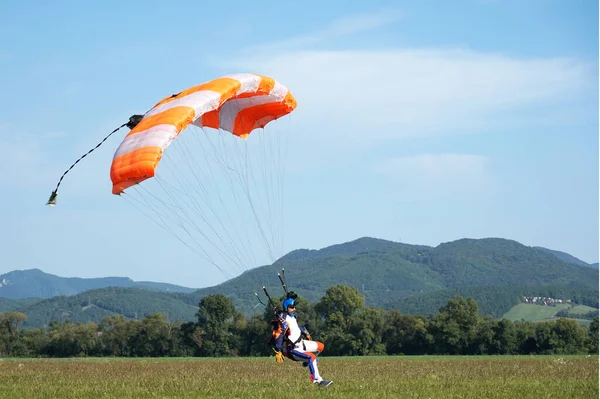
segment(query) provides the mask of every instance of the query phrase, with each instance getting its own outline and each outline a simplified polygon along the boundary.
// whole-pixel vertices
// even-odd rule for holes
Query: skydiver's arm
[[[276,347],[278,351],[282,351],[283,347],[283,341],[285,334],[288,329],[287,323],[283,320],[281,323],[281,330],[279,334],[275,340],[275,347]]]
[[[308,340],[311,340],[312,338],[310,334],[307,329],[303,326],[300,327],[301,334],[305,336]]]

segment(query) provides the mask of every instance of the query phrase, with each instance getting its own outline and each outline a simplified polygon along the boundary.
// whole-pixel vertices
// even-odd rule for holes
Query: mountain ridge
[[[44,272],[36,267],[31,269],[16,270],[0,275],[0,297],[13,299],[36,298],[49,298],[62,295],[74,295],[88,290],[108,287],[112,286],[117,287],[134,287],[152,290],[172,292],[193,292],[198,288],[190,288],[168,283],[143,281],[137,282],[128,277],[102,277],[92,278],[70,277],[62,277],[52,274]]]
[[[460,262],[456,260],[449,260],[444,254],[448,248],[451,256],[455,256],[456,249],[462,245],[470,248],[466,256],[491,243],[503,251],[528,250],[531,257],[535,253],[544,253],[548,262],[558,259],[568,264],[597,269],[597,264],[589,264],[567,253],[537,246],[528,247],[514,240],[494,237],[482,238],[465,238],[441,243],[435,246],[408,244],[364,236],[344,243],[327,246],[320,249],[296,249],[283,256],[271,265],[260,266],[213,287],[193,288],[168,283],[144,281],[135,281],[128,277],[111,276],[94,278],[62,277],[44,272],[37,268],[16,270],[0,275],[0,298],[18,299],[31,298],[49,298],[61,295],[74,295],[88,290],[109,287],[134,287],[159,291],[191,293],[201,291],[213,291],[251,273],[260,273],[264,269],[284,267],[290,263],[321,262],[330,257],[354,257],[382,250],[390,251],[393,249],[397,251],[414,265],[424,263],[422,258],[434,254],[433,258],[429,259],[432,270],[426,272],[432,279],[432,284],[436,285],[436,263]],[[471,263],[490,261],[484,257]],[[469,272],[478,273],[477,266]],[[420,254],[421,259],[415,258],[414,253]],[[413,253],[412,258],[406,254],[409,252]],[[27,280],[27,286],[23,285],[23,280]],[[15,285],[16,280],[22,283]],[[36,283],[43,283],[38,287]],[[482,275],[483,280],[487,277]]]
[[[567,262],[582,266],[598,269],[599,262],[593,263],[588,263],[583,261],[576,257],[564,252],[550,249],[544,247],[536,246],[532,247],[545,252],[547,252]]]
[[[367,237],[362,237],[356,240],[316,250],[295,250],[270,265],[260,266],[218,285],[186,292],[162,291],[145,287],[101,287],[70,295],[66,294],[49,298],[0,300],[0,309],[22,311],[29,316],[28,327],[45,325],[52,319],[100,322],[105,315],[125,314],[129,317],[142,317],[149,312],[164,312],[181,319],[193,318],[199,302],[206,295],[220,293],[229,297],[238,310],[246,314],[256,313],[258,304],[255,294],[265,284],[275,301],[283,293],[276,274],[285,266],[288,288],[297,292],[310,302],[318,302],[331,285],[344,284],[356,288],[365,298],[365,305],[389,309],[394,308],[412,313],[429,312],[440,307],[450,294],[476,295],[482,302],[482,309],[490,315],[497,315],[522,295],[528,295],[532,292],[574,292],[592,302],[597,289],[598,271],[590,267],[568,262],[547,251],[523,245],[516,241],[499,238],[463,239],[442,243],[436,247],[399,243]],[[129,278],[115,278],[110,282],[135,283]],[[43,272],[39,269],[33,272],[39,277]],[[513,287],[530,287],[522,290]]]

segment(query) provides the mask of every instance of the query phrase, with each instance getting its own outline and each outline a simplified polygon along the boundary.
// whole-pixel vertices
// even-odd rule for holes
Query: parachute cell
[[[165,150],[190,123],[199,127],[206,127],[224,130],[245,140],[254,129],[265,127],[270,122],[288,114],[296,108],[296,100],[285,86],[271,78],[255,74],[233,74],[192,87],[177,94],[164,98],[145,114],[143,118],[126,136],[115,153],[111,167],[110,174],[113,185],[112,194],[120,194],[130,187],[154,176],[157,167]]]

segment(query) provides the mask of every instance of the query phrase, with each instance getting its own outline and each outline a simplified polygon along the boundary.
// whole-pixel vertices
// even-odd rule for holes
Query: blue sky
[[[122,199],[110,193],[109,163],[125,132],[119,132],[77,166],[63,181],[56,208],[43,206],[63,170],[132,114],[143,112],[167,95],[225,74],[248,71],[272,76],[289,88],[299,102],[296,112],[273,127],[290,133],[286,164],[283,232],[275,231],[279,256],[298,248],[320,248],[366,236],[431,246],[462,238],[501,237],[567,252],[587,262],[598,262],[598,3],[591,1],[518,0],[285,2],[235,2],[161,1],[47,2],[23,1],[0,6],[0,142],[5,153],[0,159],[1,198],[0,274],[17,269],[37,268],[62,276],[94,277],[120,276],[199,287],[223,282],[226,276]],[[244,269],[269,261],[258,247],[251,263],[243,263]],[[240,269],[222,265],[233,276]]]

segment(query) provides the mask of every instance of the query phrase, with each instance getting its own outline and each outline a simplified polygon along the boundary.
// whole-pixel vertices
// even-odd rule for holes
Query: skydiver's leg
[[[302,341],[301,341],[300,345],[305,352],[310,352],[316,355],[317,357],[324,349],[324,344],[318,341],[304,340]]]
[[[320,382],[323,378],[320,376],[317,364],[316,357],[313,353],[303,351],[300,344],[299,347],[297,347],[290,353],[293,360],[301,361],[307,363],[310,373],[310,378],[312,382]]]
[[[301,361],[308,366],[311,376],[311,381],[316,382],[320,382],[322,378],[319,373],[317,364],[318,362],[317,357],[319,353],[323,351],[324,347],[323,343],[316,341],[309,341],[303,340],[297,344],[291,353],[293,359]]]

